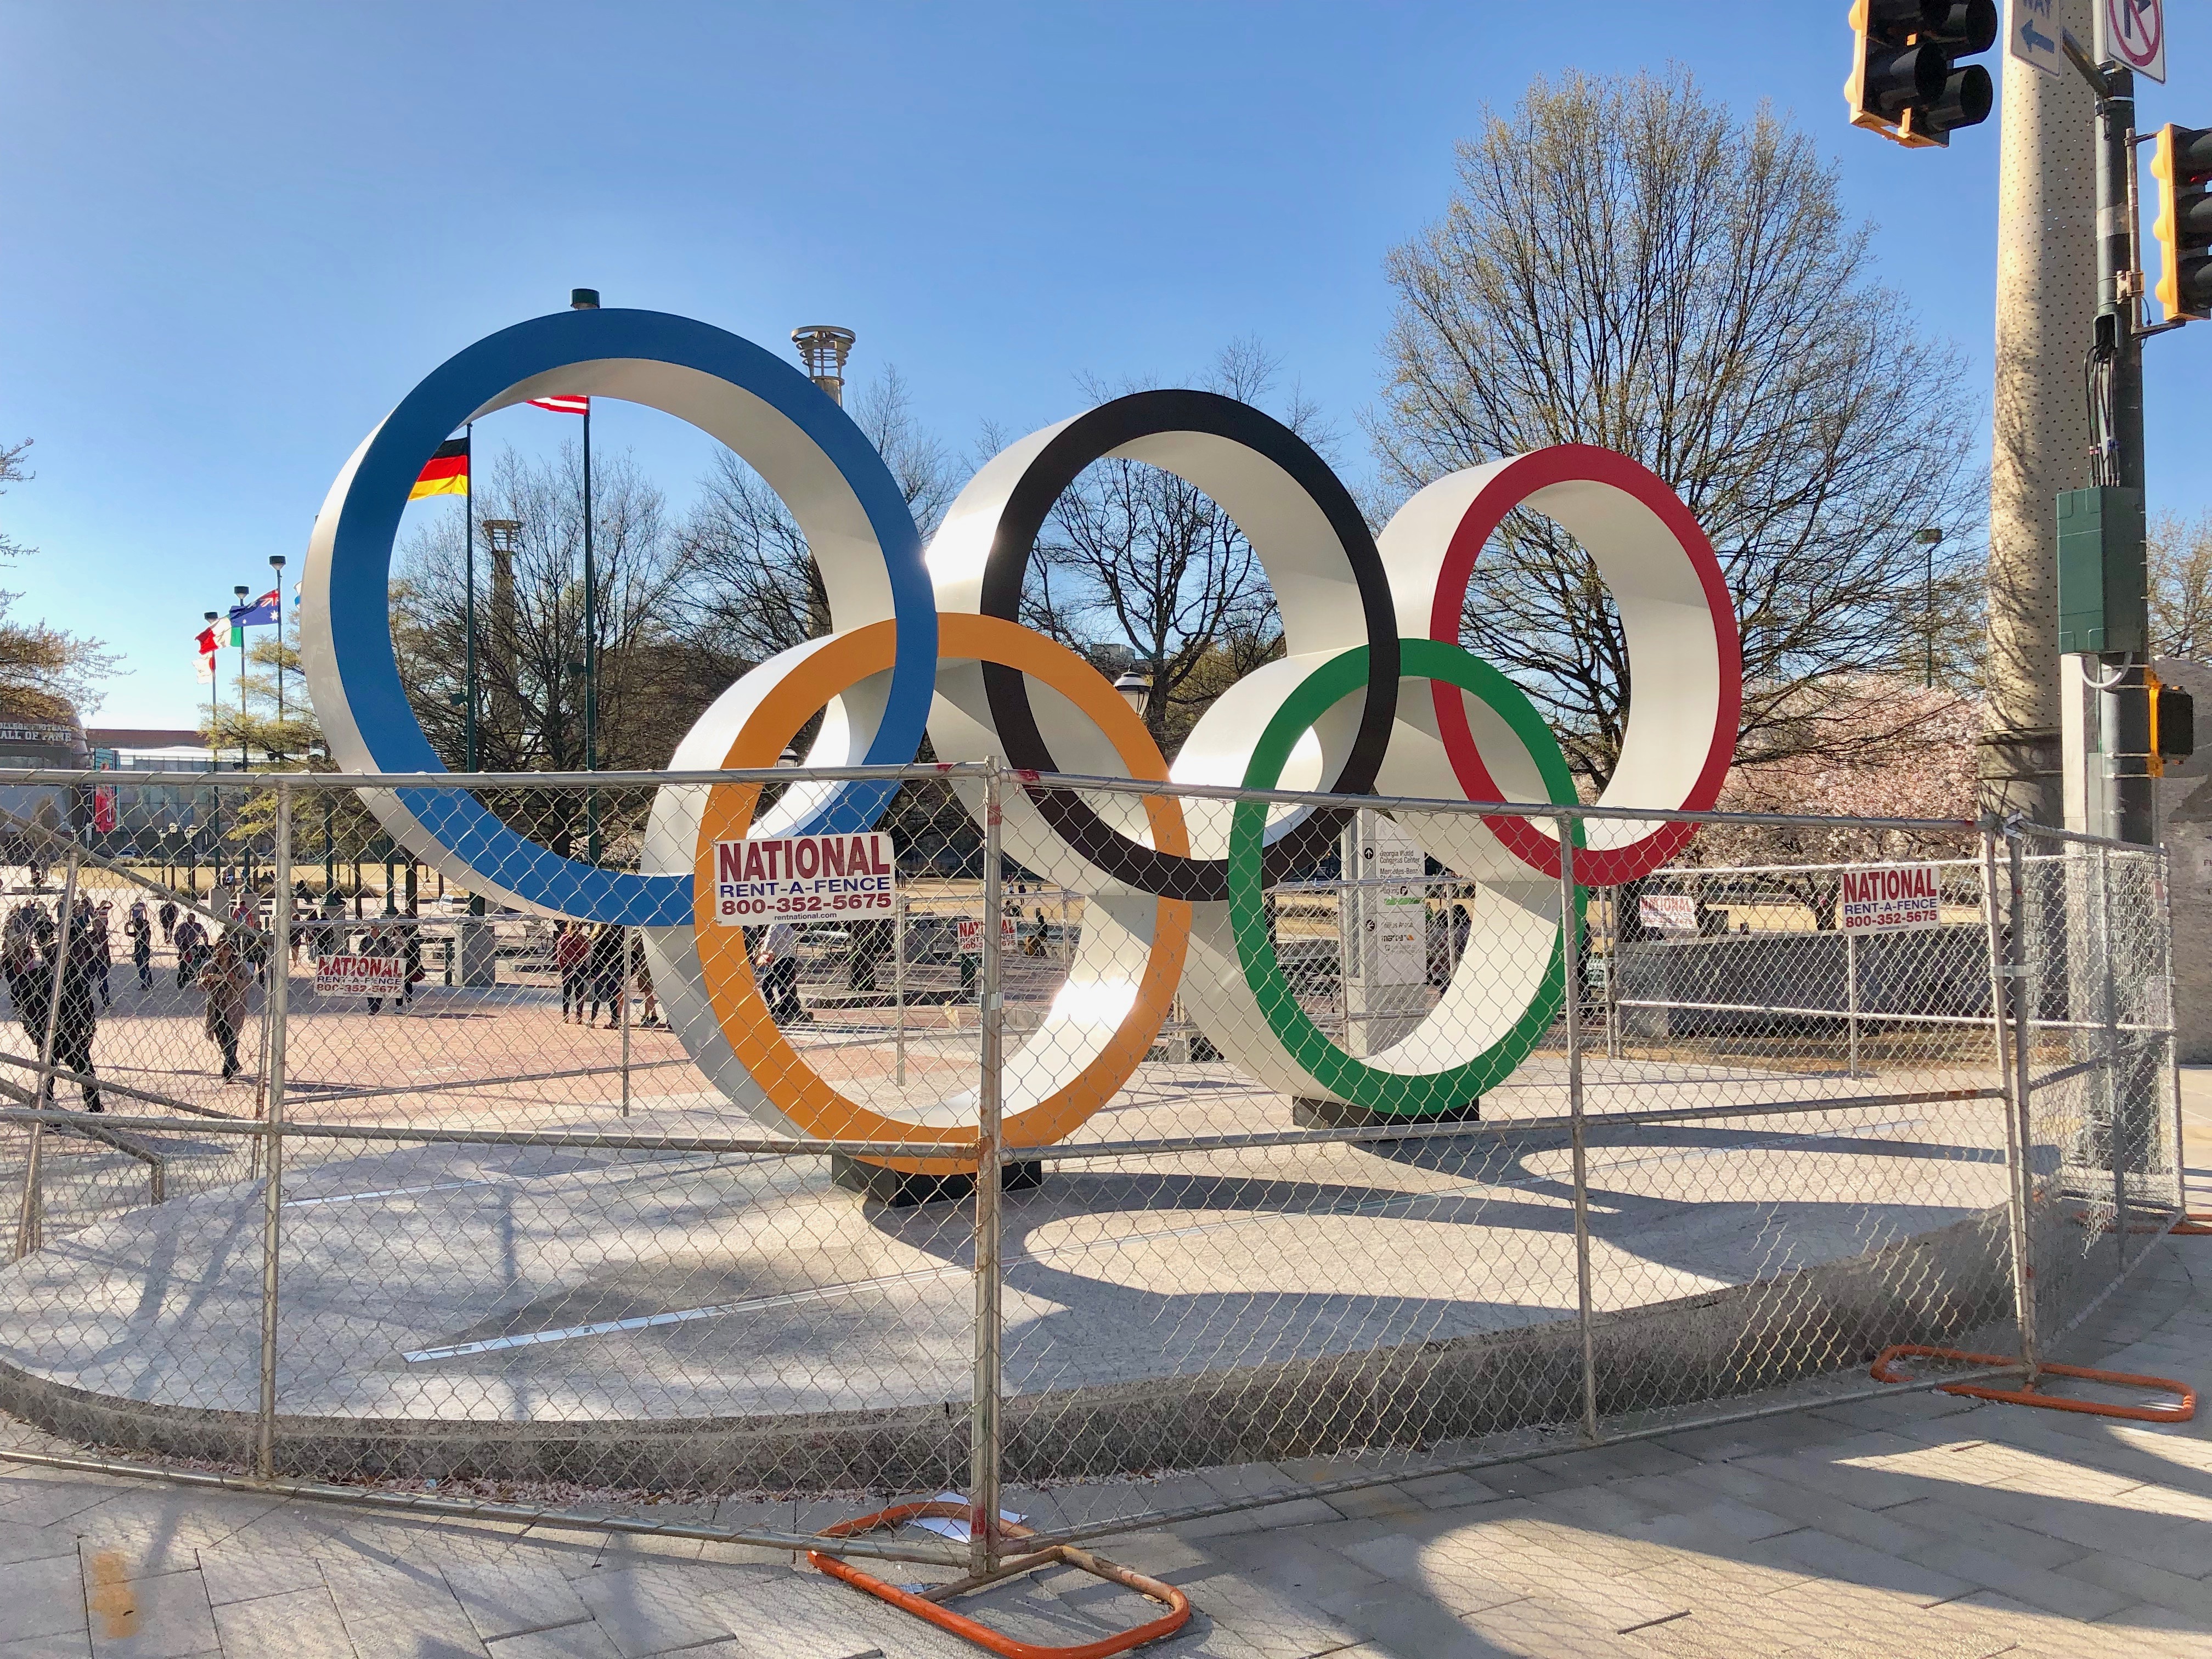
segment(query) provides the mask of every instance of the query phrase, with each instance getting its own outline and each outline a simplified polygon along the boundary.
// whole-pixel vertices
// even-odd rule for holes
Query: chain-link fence
[[[1936,1343],[2036,1361],[2177,1218],[2181,1191],[2162,866],[2158,854],[2012,826],[1820,821],[1826,842],[1885,851],[1856,864],[1756,856],[1775,820],[1728,819],[1725,864],[1692,840],[1633,879],[1588,886],[1577,871],[1678,827],[1681,815],[1495,809],[939,768],[436,780],[21,774],[0,781],[0,978],[16,1036],[0,1046],[0,1167],[12,1264],[0,1272],[0,1405],[79,1441],[307,1479],[552,1493],[602,1518],[641,1492],[722,1498],[732,1535],[789,1543],[794,1497],[825,1522],[878,1498],[957,1494],[1066,1539],[1771,1411],[1849,1382],[1887,1344]],[[995,1558],[990,1528],[972,1542],[842,1541],[853,1553]]]

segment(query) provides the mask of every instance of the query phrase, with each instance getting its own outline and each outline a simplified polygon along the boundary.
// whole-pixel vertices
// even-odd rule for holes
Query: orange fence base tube
[[[1073,1547],[1062,1545],[1011,1559],[999,1571],[916,1592],[890,1583],[835,1556],[810,1550],[808,1561],[817,1569],[1005,1659],[1107,1659],[1175,1632],[1188,1620],[1192,1607],[1182,1590]],[[1168,1607],[1162,1618],[1104,1638],[1070,1646],[1047,1646],[1018,1640],[960,1614],[942,1603],[952,1595],[1048,1565],[1069,1565],[1132,1590]],[[968,1505],[939,1500],[903,1504],[823,1529],[822,1537],[849,1537],[927,1517],[968,1519]],[[1034,1535],[1029,1528],[1002,1522],[1006,1535],[1014,1540]]]
[[[1940,1391],[1957,1395],[2109,1418],[2157,1423],[2181,1423],[2194,1419],[2197,1399],[2194,1390],[2178,1381],[2155,1376],[2046,1363],[2038,1367],[2041,1375],[2070,1377],[2115,1385],[2169,1392],[2177,1397],[2172,1405],[2132,1407],[2069,1399],[2043,1394],[2030,1389],[2002,1389],[1982,1382],[1943,1385]],[[1882,1349],[1870,1370],[1875,1380],[1895,1383],[1915,1380],[1896,1371],[1891,1362],[1900,1358],[1922,1357],[1997,1367],[2018,1363],[2014,1358],[1917,1345],[1897,1345]]]

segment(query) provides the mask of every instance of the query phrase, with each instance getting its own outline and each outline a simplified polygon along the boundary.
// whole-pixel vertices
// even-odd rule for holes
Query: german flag
[[[410,501],[435,495],[466,495],[469,489],[470,440],[465,436],[441,444],[422,471],[410,493]]]

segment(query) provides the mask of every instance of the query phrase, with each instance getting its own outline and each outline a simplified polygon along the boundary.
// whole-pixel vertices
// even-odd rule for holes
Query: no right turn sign
[[[2096,52],[2099,60],[2121,63],[2137,73],[2162,83],[2166,81],[2163,0],[2098,0]]]

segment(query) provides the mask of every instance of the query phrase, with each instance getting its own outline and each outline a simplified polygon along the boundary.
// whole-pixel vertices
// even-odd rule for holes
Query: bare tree
[[[2185,520],[2170,513],[2161,514],[2150,526],[2148,547],[2152,655],[2179,657],[2200,661],[2212,660],[2212,512]]]
[[[585,653],[580,452],[566,445],[557,462],[536,464],[503,450],[477,474],[477,518],[514,520],[521,525],[512,560],[496,568],[487,548],[478,550],[479,761],[487,770],[582,769]],[[676,623],[684,562],[667,527],[661,493],[641,477],[628,454],[594,454],[593,526],[597,568],[599,763],[603,768],[650,767],[664,763],[688,720],[671,728],[663,703],[667,656],[682,653]],[[393,635],[404,684],[434,747],[449,767],[464,763],[465,587],[459,525],[428,526],[408,543],[392,586]],[[721,688],[702,687],[693,713]]]
[[[1130,664],[1152,682],[1145,717],[1156,739],[1172,755],[1203,710],[1234,680],[1282,650],[1280,621],[1263,569],[1244,534],[1218,504],[1182,478],[1146,463],[1109,457],[1090,465],[1061,495],[1047,520],[1022,600],[1026,624],[1107,665]],[[1236,340],[1219,353],[1206,388],[1257,406],[1275,390],[1280,365],[1257,341]],[[1293,386],[1277,416],[1324,453],[1334,441],[1313,405]],[[1094,404],[1141,387],[1110,386],[1092,377],[1079,383]]]
[[[1871,281],[1865,231],[1839,214],[1836,176],[1802,134],[1766,109],[1742,121],[1680,73],[1542,81],[1458,149],[1458,183],[1444,216],[1389,258],[1399,307],[1384,348],[1387,389],[1370,430],[1389,485],[1407,493],[1448,471],[1557,443],[1592,443],[1634,456],[1674,487],[1713,540],[1738,603],[1747,681],[1741,740],[1747,759],[1777,758],[1833,742],[1895,741],[1923,719],[1908,690],[1932,624],[1947,679],[1972,674],[1972,614],[1981,577],[1980,505],[1959,356],[1917,332],[1902,299]],[[1619,756],[1632,686],[1622,632],[1587,553],[1550,520],[1516,512],[1478,563],[1462,628],[1468,647],[1509,671],[1552,716],[1576,768],[1601,788]],[[1887,700],[1850,695],[1860,726],[1818,719],[1828,679],[1887,671]],[[1932,608],[1917,531],[1944,527]]]
[[[1972,819],[1976,812],[1977,743],[1984,714],[1978,697],[1947,688],[1926,688],[1908,677],[1842,677],[1810,691],[1812,739],[1794,755],[1732,769],[1717,806],[1724,811],[1814,816],[1829,818]],[[1851,822],[1812,825],[1723,823],[1705,826],[1694,844],[1690,861],[1707,866],[1778,866],[1766,882],[1802,899],[1820,929],[1833,928],[1840,884],[1837,872],[1804,866],[1960,854],[1969,841],[1960,831],[1871,830]],[[1865,726],[1896,724],[1906,720],[1916,738],[1909,749],[1882,752],[1862,741]]]
[[[736,454],[724,449],[702,484],[700,498],[677,534],[685,571],[684,593],[688,623],[696,645],[738,672],[829,629],[827,594],[799,526],[766,482]],[[942,442],[923,428],[914,412],[910,388],[893,364],[856,398],[851,415],[888,464],[925,540],[933,533],[962,483],[957,466]]]
[[[97,640],[70,635],[40,622],[25,623],[9,614],[21,593],[0,591],[0,715],[16,720],[64,721],[91,712],[98,705],[100,683],[115,673],[118,659]],[[0,446],[0,495],[7,483],[27,482],[34,477],[23,464],[32,440]],[[15,541],[0,529],[0,560],[32,555],[36,550]]]

